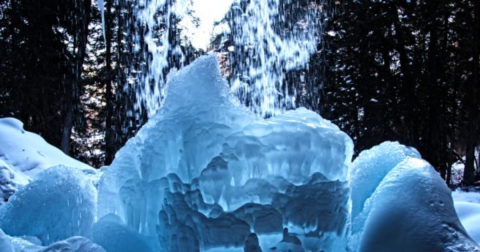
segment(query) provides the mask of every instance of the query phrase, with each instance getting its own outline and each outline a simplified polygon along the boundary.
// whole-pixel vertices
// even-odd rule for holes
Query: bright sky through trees
[[[214,22],[223,18],[225,14],[228,10],[231,4],[235,0],[193,0],[193,8],[195,11],[196,16],[200,18],[201,23],[199,28],[192,32],[192,42],[195,47],[205,49],[208,45]]]

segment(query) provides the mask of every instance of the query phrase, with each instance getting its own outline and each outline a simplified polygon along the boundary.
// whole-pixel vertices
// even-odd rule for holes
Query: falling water
[[[295,89],[286,84],[285,77],[287,71],[295,69],[307,69],[311,54],[315,52],[318,41],[318,29],[320,7],[313,3],[307,4],[307,1],[300,3],[290,0],[235,0],[224,22],[228,22],[230,39],[234,45],[231,52],[232,70],[234,74],[230,79],[231,89],[239,98],[241,102],[249,107],[257,114],[264,117],[281,114],[284,110],[297,107]],[[165,97],[166,78],[171,69],[185,65],[185,57],[179,43],[171,43],[175,40],[171,31],[173,24],[172,17],[180,17],[185,16],[190,6],[188,0],[169,1],[165,0],[144,0],[139,3],[135,19],[144,32],[136,35],[134,39],[135,49],[143,54],[144,64],[143,72],[130,81],[138,84],[136,91],[137,95],[136,110],[146,109],[149,117],[155,114]]]
[[[279,0],[253,0],[248,2],[237,0],[233,6],[229,22],[235,46],[234,58],[236,65],[235,74],[232,79],[232,91],[238,95],[243,103],[248,105],[258,114],[264,116],[278,115],[287,109],[296,107],[296,92],[285,83],[285,75],[287,71],[300,68],[306,69],[311,55],[316,51],[318,40],[317,27],[320,23],[318,19],[320,12],[315,2],[299,4],[303,1]]]
[[[148,117],[153,116],[160,106],[165,96],[165,88],[167,76],[172,69],[183,67],[185,60],[185,56],[182,50],[174,28],[177,24],[177,20],[181,19],[187,12],[189,5],[189,0],[183,0],[171,1],[169,0],[141,0],[138,5],[135,16],[136,22],[142,32],[134,34],[134,51],[139,52],[144,60],[142,69],[144,73],[136,75],[136,79],[132,79],[129,81],[138,83],[137,90],[136,111],[146,110]]]

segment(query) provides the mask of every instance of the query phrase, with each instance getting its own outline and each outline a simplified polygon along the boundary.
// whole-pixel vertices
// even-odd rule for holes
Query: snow
[[[94,181],[98,175],[96,170],[87,165],[69,157],[58,149],[48,144],[41,136],[27,131],[23,129],[23,123],[14,118],[0,118],[0,195],[3,199],[0,204],[7,200],[17,190],[36,178],[37,174],[53,166],[61,165],[78,168],[84,173],[89,175]]]
[[[19,188],[24,186],[30,182],[30,178],[22,173],[17,171],[4,161],[5,160],[0,159],[0,197],[1,197],[0,201],[0,205],[7,201]]]
[[[10,235],[17,236],[32,236],[36,237],[45,245],[49,245],[55,242],[65,239],[69,237],[78,235],[87,237],[91,237],[91,227],[95,219],[96,207],[96,190],[90,180],[81,172],[78,169],[58,166],[46,170],[38,174],[35,180],[22,188],[11,197],[7,203],[3,204],[0,208],[0,228]]]
[[[478,243],[480,243],[480,193],[476,192],[465,192],[457,191],[452,194],[455,204],[455,208],[458,216],[462,224],[472,239]]]
[[[71,158],[66,155],[58,149],[48,144],[41,136],[27,131],[23,129],[23,123],[16,119],[12,118],[0,118],[0,159],[2,160],[18,171],[19,171],[30,177],[33,177],[41,171],[53,166],[60,165],[79,168],[86,173],[94,173],[95,171],[92,167]]]

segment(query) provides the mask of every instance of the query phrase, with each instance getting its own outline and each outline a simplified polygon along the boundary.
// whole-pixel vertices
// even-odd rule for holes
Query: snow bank
[[[456,211],[461,222],[464,227],[473,240],[480,244],[480,193],[476,192],[465,192],[457,191],[452,194],[454,201]]]
[[[69,157],[58,149],[48,144],[41,136],[24,130],[23,127],[23,123],[16,119],[12,118],[0,118],[0,159],[19,171],[30,177],[33,177],[40,172],[50,167],[61,165],[79,168],[85,172],[94,172],[93,168],[83,163]]]
[[[0,196],[4,200],[0,200],[0,204],[7,200],[19,188],[27,184],[41,172],[53,166],[61,165],[78,168],[85,174],[90,174],[92,178],[96,176],[96,170],[85,164],[69,157],[58,149],[48,144],[41,136],[24,130],[23,123],[16,119],[12,118],[0,118]]]
[[[0,159],[0,206],[9,199],[11,195],[13,195],[19,188],[24,186],[30,182],[31,178],[24,174],[18,171],[5,162],[4,160]]]
[[[95,219],[96,207],[96,191],[91,181],[81,172],[77,169],[58,166],[46,170],[38,174],[35,180],[21,189],[11,197],[9,201],[0,207],[0,227],[8,234],[12,236],[33,236],[39,239],[45,245],[68,238],[69,237],[78,235],[87,237],[91,237],[91,227]]]

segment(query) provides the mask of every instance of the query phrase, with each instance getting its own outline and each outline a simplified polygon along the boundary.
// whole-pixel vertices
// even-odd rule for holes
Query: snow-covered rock
[[[366,200],[371,197],[374,192],[385,177],[394,167],[408,157],[413,157],[420,158],[418,151],[413,148],[402,145],[397,142],[385,142],[381,144],[370,149],[370,150],[361,152],[359,156],[353,162],[349,170],[350,176],[349,180],[350,182],[352,205],[352,219],[354,219],[363,211],[364,205]]]
[[[23,129],[23,123],[14,118],[0,118],[0,205],[21,187],[26,185],[32,180],[36,178],[37,174],[53,166],[62,165],[79,169],[84,173],[87,174],[94,180],[98,179],[99,175],[95,169],[85,164],[67,156],[63,152],[47,143],[41,136],[27,131]]]

